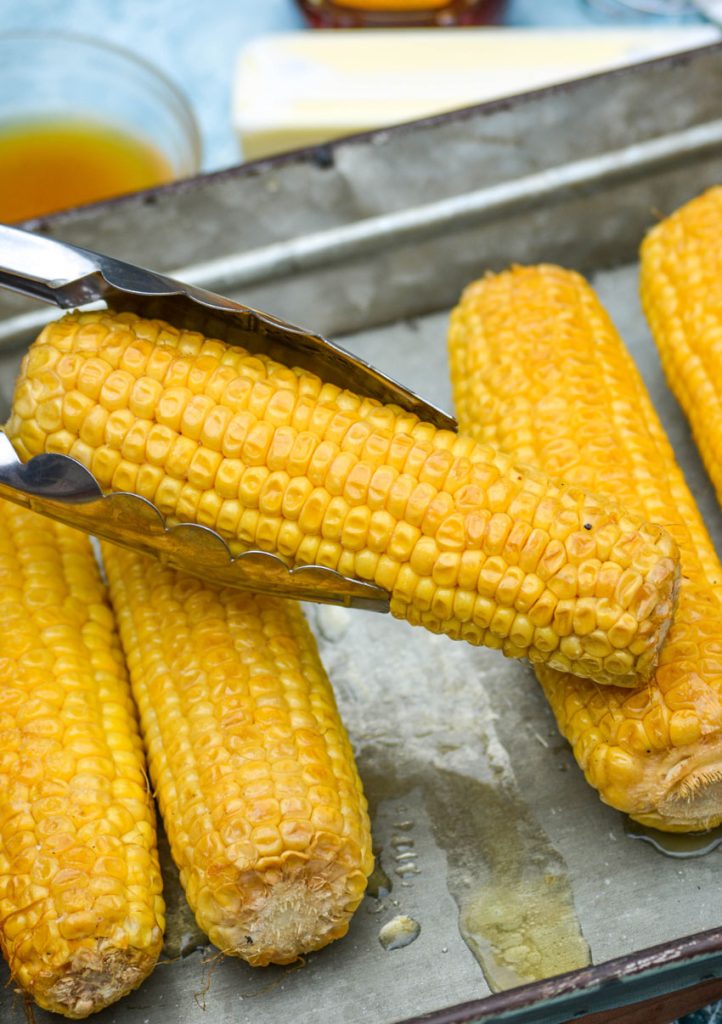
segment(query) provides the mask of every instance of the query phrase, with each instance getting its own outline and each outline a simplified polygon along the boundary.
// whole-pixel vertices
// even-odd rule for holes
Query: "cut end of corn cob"
[[[215,529],[234,544],[271,551],[295,564],[318,564],[383,587],[390,593],[392,614],[428,629],[606,683],[629,685],[651,673],[674,605],[678,566],[678,549],[668,533],[613,504],[552,481],[495,450],[420,421],[410,413],[339,390],[308,373],[202,336],[128,314],[82,313],[48,325],[26,355],[6,430],[22,459],[48,450],[73,456],[89,468],[105,490],[132,490],[153,502],[172,521],[194,521]]]
[[[611,687],[595,693],[585,681],[540,666],[536,672],[563,735],[568,739],[588,782],[598,790],[603,801],[643,824],[665,831],[701,831],[722,824],[722,707],[719,695],[722,679],[702,664],[698,674],[673,650],[651,684],[635,693]],[[685,624],[675,638],[691,629]],[[676,678],[676,687],[668,682]]]
[[[554,266],[520,267],[477,281],[467,289],[452,318],[449,343],[455,405],[462,429],[574,484],[613,494],[625,505],[668,528],[680,546],[682,567],[678,607],[655,671],[648,683],[635,689],[600,688],[546,663],[535,669],[559,725],[586,777],[606,802],[642,822],[666,830],[697,831],[722,822],[722,662],[719,655],[722,614],[722,568],[636,367],[591,288],[580,275]]]
[[[646,814],[635,813],[630,816],[642,824],[666,831],[680,832],[703,831],[722,825],[722,742],[718,741],[709,749],[689,750],[676,767],[670,770],[669,778],[674,780],[661,796],[657,807]]]
[[[239,906],[230,912],[219,911],[217,920],[211,925],[206,919],[205,926],[211,939],[224,953],[241,957],[253,966],[294,963],[304,954],[320,949],[347,934],[351,918],[361,900],[367,884],[366,866],[360,869],[358,851],[347,849],[332,836],[319,837],[316,848],[302,854],[290,852],[277,859],[277,864],[249,873],[240,873],[237,882]]]
[[[155,966],[160,948],[151,956],[140,950],[121,950],[111,947],[104,950],[103,943],[98,943],[95,947],[78,949],[66,963],[54,963],[46,978],[41,975],[32,991],[33,998],[43,1008],[71,1019],[83,1019],[115,1002],[135,989],[142,983]]]
[[[214,587],[135,553],[103,543],[103,556],[148,755],[149,769],[186,896],[200,927],[224,953],[239,956],[254,965],[291,962],[347,933],[350,918],[362,898],[373,863],[367,809],[351,748],[310,630],[298,604],[228,588]]]

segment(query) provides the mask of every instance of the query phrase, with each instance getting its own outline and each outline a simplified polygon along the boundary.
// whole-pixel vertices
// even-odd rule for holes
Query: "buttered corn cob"
[[[522,267],[482,279],[468,287],[451,320],[449,347],[455,404],[462,429],[574,484],[607,492],[669,529],[681,549],[682,575],[678,607],[654,677],[635,691],[594,685],[541,664],[536,671],[556,718],[590,784],[599,790],[602,800],[644,822],[666,830],[699,830],[722,822],[722,568],[639,374],[593,291],[579,275],[552,266]]]
[[[75,1018],[85,1017],[135,988],[151,971],[161,950],[164,916],[153,807],[146,783],[143,754],[118,638],[89,542],[85,536],[4,501],[0,505],[0,879],[0,942],[14,979],[41,1007]]]
[[[720,300],[722,285],[722,187],[714,187],[685,205],[649,232],[641,248],[641,294],[644,310],[659,352],[668,383],[687,416],[697,445],[720,501],[722,497],[722,304]]]
[[[316,563],[380,585],[390,593],[392,614],[429,629],[609,683],[628,685],[650,674],[671,615],[675,595],[678,551],[669,534],[614,505],[516,466],[514,459],[424,422],[399,409],[340,390],[309,373],[204,337],[130,314],[86,313],[71,315],[45,329],[26,355],[7,432],[22,459],[46,450],[70,454],[90,468],[105,489],[134,491],[151,500],[170,519],[208,524],[232,541],[278,553],[293,564]]]
[[[363,894],[373,863],[366,805],[350,746],[310,631],[297,603],[227,588],[222,589],[162,566],[154,559],[104,543],[103,556],[141,722],[152,779],[186,896],[201,928],[223,952],[239,956],[255,965],[289,962],[344,935]]]

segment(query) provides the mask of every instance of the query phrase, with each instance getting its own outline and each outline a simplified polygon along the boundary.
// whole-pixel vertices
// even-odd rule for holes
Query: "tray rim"
[[[507,1024],[551,1024],[547,1011],[557,1010],[566,1016],[557,1018],[560,1022],[583,1014],[632,1005],[662,991],[661,981],[666,991],[678,991],[714,977],[722,977],[722,928],[716,928],[663,943],[544,980],[523,985],[476,1000],[468,1001],[419,1016],[403,1019],[397,1024],[491,1024],[497,1021]],[[544,1018],[533,1016],[535,1010],[544,1012]],[[678,979],[683,983],[673,984]]]
[[[139,203],[154,204],[160,196],[169,197],[212,184],[257,177],[263,173],[300,162],[316,164],[320,169],[334,165],[333,151],[349,145],[371,144],[436,125],[455,122],[533,103],[560,92],[573,91],[578,85],[633,76],[641,68],[665,67],[687,62],[702,54],[722,53],[722,40],[652,58],[507,96],[464,106],[440,113],[397,123],[389,126],[346,135],[321,143],[291,149],[282,153],[249,161],[243,161],[215,171],[203,173],[102,200],[81,204],[52,213],[20,221],[12,226],[40,233],[62,227],[64,223],[77,215],[105,209],[118,209]]]

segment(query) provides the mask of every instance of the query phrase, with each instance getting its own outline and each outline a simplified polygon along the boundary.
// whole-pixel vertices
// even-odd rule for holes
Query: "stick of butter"
[[[310,31],[263,37],[252,42],[239,53],[234,81],[233,120],[245,160],[256,159],[301,146],[313,145],[342,136],[419,118],[674,52],[719,41],[720,31],[712,26],[627,30],[610,29],[558,30],[505,28],[495,29],[346,30]]]

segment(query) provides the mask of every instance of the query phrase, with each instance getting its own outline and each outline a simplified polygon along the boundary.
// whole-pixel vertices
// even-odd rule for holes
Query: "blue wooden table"
[[[122,45],[159,66],[185,92],[195,112],[200,127],[204,152],[203,169],[210,172],[239,162],[239,150],[231,126],[231,85],[236,54],[242,45],[259,36],[302,29],[303,22],[292,0],[153,0],[65,0],[61,5],[54,0],[1,0],[0,31],[44,28],[86,34]],[[504,23],[519,26],[556,26],[664,24],[670,20],[645,16],[610,18],[584,0],[509,0]],[[722,1024],[722,1002],[684,1017],[679,1024]],[[701,21],[700,17],[688,16],[678,19],[689,25]]]

